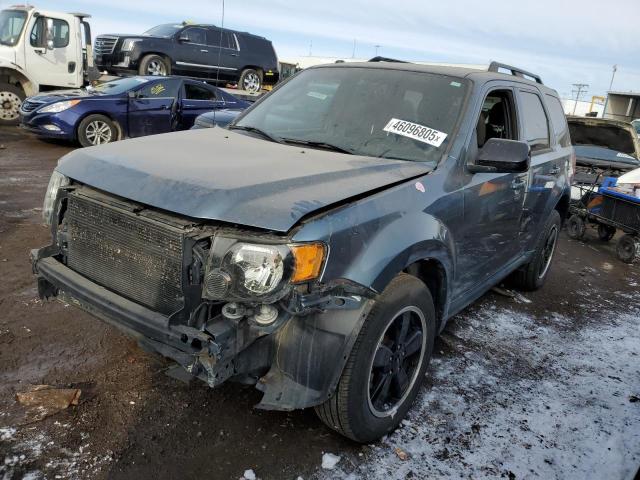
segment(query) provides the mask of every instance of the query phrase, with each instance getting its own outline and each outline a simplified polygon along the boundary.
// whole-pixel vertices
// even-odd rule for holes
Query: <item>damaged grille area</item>
[[[183,299],[181,282],[183,234],[180,230],[76,195],[70,195],[65,217],[68,228],[67,266],[73,270],[98,284],[122,296],[166,315],[173,313],[183,307]]]

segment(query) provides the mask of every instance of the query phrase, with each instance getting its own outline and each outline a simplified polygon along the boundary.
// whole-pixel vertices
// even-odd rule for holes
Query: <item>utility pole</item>
[[[589,86],[588,84],[578,83],[572,85],[576,88],[576,95],[573,112],[572,114],[575,115],[577,104],[583,91],[586,92]]]
[[[353,40],[353,44],[352,57],[350,58],[355,58],[356,48],[356,39]]]
[[[379,52],[380,47],[381,49],[381,45],[377,45],[373,46],[375,47],[375,56],[378,56]]]
[[[612,89],[612,87],[615,76],[617,69],[617,65],[613,65],[612,75],[610,84],[609,89],[607,92],[603,113],[603,118],[605,118],[605,116],[607,108],[609,101],[609,93]]]

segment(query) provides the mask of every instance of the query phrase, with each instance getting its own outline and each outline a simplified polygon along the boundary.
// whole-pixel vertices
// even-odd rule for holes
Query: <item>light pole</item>
[[[617,65],[614,65],[613,68],[611,80],[608,92],[606,98],[603,113],[603,118],[605,118],[606,113],[608,104],[609,102],[609,93],[612,89],[612,87],[615,76],[617,69]]]
[[[381,45],[377,45],[373,46],[375,47],[375,54],[376,58],[378,56],[379,50],[381,47]]]

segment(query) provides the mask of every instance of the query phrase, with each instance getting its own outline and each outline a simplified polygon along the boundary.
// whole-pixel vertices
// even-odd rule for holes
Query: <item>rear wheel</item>
[[[19,108],[25,98],[25,93],[21,88],[4,82],[0,82],[0,125],[5,126],[9,126],[18,125],[19,121]]]
[[[582,239],[584,237],[586,230],[586,226],[584,220],[579,216],[574,214],[568,219],[567,224],[567,233],[570,238],[578,240]]]
[[[535,251],[532,260],[514,273],[513,278],[516,287],[523,290],[531,291],[539,289],[544,283],[548,274],[556,248],[561,224],[561,217],[557,210],[553,210],[548,219]]]
[[[151,54],[144,56],[140,63],[139,68],[139,74],[147,76],[165,76],[170,75],[170,65],[166,59],[158,55]]]
[[[77,133],[78,140],[83,147],[87,147],[92,146],[109,143],[118,140],[118,130],[112,120],[103,115],[96,114],[94,115],[89,115],[80,122]]]
[[[598,233],[599,239],[605,242],[606,242],[610,241],[615,235],[616,233],[616,229],[617,228],[602,224],[598,224]]]
[[[398,426],[413,402],[420,388],[432,353],[436,331],[435,312],[429,289],[418,279],[406,274],[401,274],[394,279],[380,296],[366,320],[358,336],[334,394],[330,399],[314,410],[325,424],[339,433],[358,442],[368,442],[378,439]]]
[[[624,234],[618,241],[616,245],[616,251],[618,258],[622,261],[626,263],[633,263],[636,259],[640,253],[640,240],[636,237],[629,234]]]
[[[244,69],[240,77],[239,84],[239,88],[243,90],[247,91],[251,93],[257,93],[261,90],[262,86],[262,78],[259,72],[254,69]]]

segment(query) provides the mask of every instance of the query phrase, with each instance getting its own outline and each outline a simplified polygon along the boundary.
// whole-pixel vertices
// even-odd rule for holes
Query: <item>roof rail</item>
[[[411,63],[406,61],[381,56],[377,56],[372,58],[367,62],[385,62],[404,63]]]
[[[524,78],[525,76],[529,77],[535,81],[536,83],[543,84],[542,80],[540,76],[529,72],[522,69],[498,62],[492,61],[489,66],[488,71],[493,72],[501,73],[500,70],[509,70],[510,74],[518,77]]]

